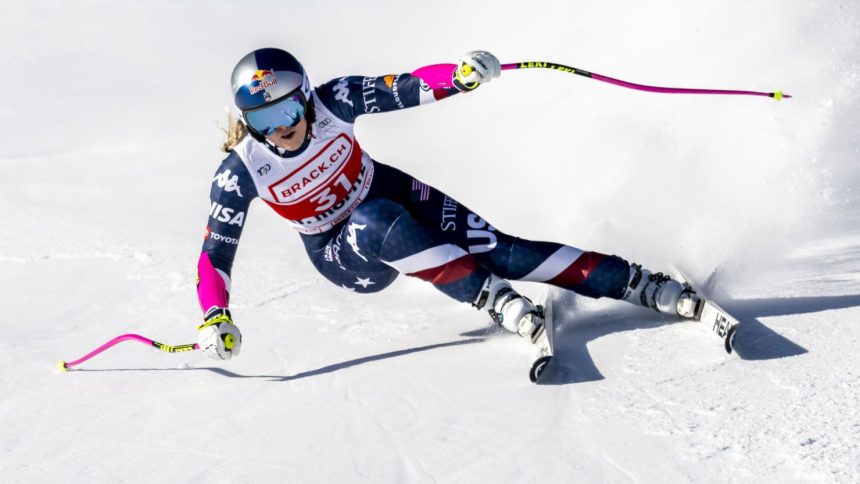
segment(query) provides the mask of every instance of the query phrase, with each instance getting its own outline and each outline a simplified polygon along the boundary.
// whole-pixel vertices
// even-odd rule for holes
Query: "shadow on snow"
[[[331,373],[363,364],[407,355],[415,353],[449,347],[479,343],[485,341],[484,337],[465,340],[460,340],[400,350],[374,355],[358,358],[291,375],[242,375],[217,367],[183,368],[145,368],[123,369],[74,369],[68,370],[73,372],[128,371],[208,371],[232,378],[263,378],[272,381],[289,381]]]
[[[554,339],[556,356],[543,383],[553,385],[595,381],[604,379],[587,350],[587,343],[613,333],[661,326],[679,322],[654,313],[641,314],[641,308],[623,308],[619,311],[598,311],[578,316],[573,309],[555,315]],[[740,299],[720,301],[722,307],[741,321],[735,341],[735,352],[741,359],[750,361],[767,360],[801,355],[807,353],[806,349],[764,325],[759,318],[813,313],[860,306],[860,295],[749,299]],[[554,306],[575,308],[575,294],[565,291],[555,291]],[[721,343],[714,337],[714,347],[718,348]]]
[[[603,380],[604,376],[599,371],[587,348],[589,342],[613,333],[665,326],[679,321],[635,307],[627,306],[582,314],[577,312],[574,293],[555,290],[553,306],[566,309],[556,310],[553,337],[556,356],[543,380],[543,384],[556,385]],[[764,325],[759,318],[812,313],[860,306],[860,295],[840,296],[721,300],[722,306],[741,321],[735,344],[735,353],[742,359],[751,361],[776,359],[804,354],[807,350]],[[494,326],[461,334],[467,339],[410,348],[362,357],[337,363],[291,375],[241,375],[219,367],[145,369],[72,369],[76,372],[121,371],[209,371],[229,378],[264,378],[273,381],[291,381],[330,373],[364,364],[442,348],[481,343],[500,331]],[[716,352],[721,345],[718,339],[710,335]],[[696,324],[685,321],[680,324]]]

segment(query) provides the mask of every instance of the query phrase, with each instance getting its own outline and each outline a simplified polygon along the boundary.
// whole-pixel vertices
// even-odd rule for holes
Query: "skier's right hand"
[[[469,91],[477,88],[480,84],[489,82],[493,79],[499,77],[501,73],[501,66],[499,60],[492,53],[485,51],[470,51],[460,58],[453,75],[452,84],[460,91]]]
[[[219,360],[227,360],[239,354],[242,340],[241,333],[232,320],[229,309],[217,307],[211,307],[204,316],[205,322],[198,327],[198,345],[202,352],[211,358]]]

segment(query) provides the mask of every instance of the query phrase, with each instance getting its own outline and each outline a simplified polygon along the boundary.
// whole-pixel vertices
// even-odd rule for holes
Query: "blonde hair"
[[[225,107],[227,118],[227,126],[225,127],[219,124],[219,128],[225,133],[226,137],[224,143],[220,146],[221,150],[227,153],[231,152],[236,145],[248,134],[248,129],[242,120],[234,116],[229,107]]]

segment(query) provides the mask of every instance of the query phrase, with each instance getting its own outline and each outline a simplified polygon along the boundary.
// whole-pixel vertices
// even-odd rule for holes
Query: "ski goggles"
[[[279,100],[271,104],[243,112],[243,116],[250,129],[264,136],[272,134],[277,128],[282,126],[290,128],[296,126],[304,118],[307,104],[300,90],[296,90],[288,94]]]

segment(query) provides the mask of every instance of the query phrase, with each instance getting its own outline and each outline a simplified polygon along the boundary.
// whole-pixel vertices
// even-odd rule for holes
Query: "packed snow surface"
[[[860,482],[860,156],[857,139],[860,128],[860,4],[847,0],[544,2],[343,2],[322,2],[5,2],[0,24],[0,301],[0,472],[3,482],[535,482]],[[295,233],[263,204],[252,206],[233,273],[232,312],[245,337],[241,356],[221,364],[196,353],[164,354],[137,343],[123,343],[68,373],[56,370],[57,360],[73,360],[118,334],[137,333],[168,344],[194,343],[199,316],[194,271],[207,219],[210,180],[223,154],[218,152],[231,67],[244,54],[263,45],[287,48],[303,61],[315,84],[348,74],[379,75],[455,60],[467,50],[488,49],[505,62],[548,60],[643,84],[770,91],[784,89],[793,99],[649,94],[549,70],[510,71],[471,94],[412,110],[360,118],[356,133],[370,155],[441,188],[507,232],[623,256],[653,269],[683,268],[743,322],[731,357],[705,328],[613,301],[593,301],[552,290],[561,310],[555,333],[558,354],[547,385],[531,385],[526,372],[533,347],[491,328],[486,315],[453,302],[420,281],[403,278],[382,294],[359,296],[332,286],[313,270]],[[539,299],[545,288],[522,283],[520,290]]]

